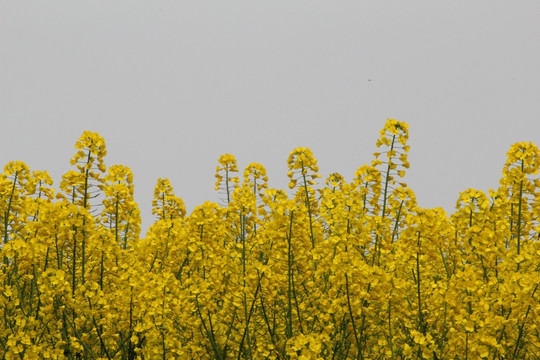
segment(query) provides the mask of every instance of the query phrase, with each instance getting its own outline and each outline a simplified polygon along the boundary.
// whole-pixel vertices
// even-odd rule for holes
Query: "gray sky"
[[[349,180],[360,165],[371,162],[378,134],[388,117],[410,123],[410,168],[405,179],[423,207],[441,206],[451,212],[459,193],[470,186],[486,191],[497,186],[508,148],[516,141],[533,141],[540,146],[540,1],[432,1],[312,1],[236,1],[140,1],[16,1],[0,0],[0,167],[12,160],[24,161],[34,170],[49,170],[58,188],[60,176],[69,170],[75,142],[84,130],[98,131],[105,138],[108,151],[106,163],[129,165],[134,173],[136,198],[141,208],[144,228],[152,222],[150,202],[157,177],[169,177],[177,195],[185,200],[189,211],[206,200],[219,200],[213,189],[215,168],[219,154],[233,153],[242,169],[251,162],[259,162],[267,168],[271,187],[286,188],[287,154],[298,146],[310,146],[318,160],[323,178],[331,172],[339,172]]]

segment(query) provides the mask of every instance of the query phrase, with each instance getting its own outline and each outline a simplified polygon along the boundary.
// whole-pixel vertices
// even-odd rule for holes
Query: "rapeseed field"
[[[266,170],[261,164],[251,164],[240,174],[234,155],[224,154],[218,160],[215,185],[222,203],[204,202],[188,215],[183,200],[175,194],[169,179],[157,179],[152,206],[155,221],[142,238],[140,209],[134,200],[133,173],[123,165],[104,166],[105,141],[99,134],[85,131],[76,143],[71,170],[64,175],[57,190],[48,172],[29,169],[23,162],[8,163],[0,177],[0,357],[6,359],[489,359],[540,359],[540,153],[537,146],[527,141],[510,146],[498,188],[487,193],[466,188],[457,199],[455,213],[448,215],[442,208],[422,209],[403,178],[408,168],[408,125],[390,118],[380,133],[372,163],[358,168],[351,183],[337,172],[322,180],[316,159],[309,148],[296,148],[289,154],[289,190],[269,188]]]

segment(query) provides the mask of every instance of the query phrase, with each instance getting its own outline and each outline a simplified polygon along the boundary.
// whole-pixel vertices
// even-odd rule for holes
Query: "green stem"
[[[11,211],[12,203],[14,196],[18,174],[18,172],[15,172],[13,182],[13,184],[10,195],[7,208],[5,212],[4,221],[4,244],[8,243],[9,238],[8,238],[9,216]],[[4,259],[4,262],[7,263],[6,259]]]
[[[531,305],[529,304],[524,318],[522,323],[520,325],[519,323],[519,319],[518,322],[519,326],[518,335],[513,353],[513,359],[517,359],[517,356],[519,348],[523,335],[525,322],[528,317],[531,307]],[[536,285],[531,296],[533,298],[538,288],[539,284],[536,284]]]
[[[391,305],[391,300],[389,297],[388,304],[388,317],[389,337],[389,342],[391,353],[391,358],[394,359],[393,336],[392,331],[392,324],[391,319],[392,321],[391,315],[392,303]]]
[[[383,197],[383,204],[381,217],[382,223],[383,228],[384,226],[384,220],[386,217],[386,211],[388,192],[388,187],[390,180],[390,175],[392,160],[393,159],[389,158],[385,177],[385,181]],[[377,256],[377,263],[381,263],[380,262],[381,251],[383,238],[385,237],[377,235],[376,240],[375,247],[376,253],[374,253],[374,260]],[[394,151],[393,150],[396,136],[395,133],[392,138],[391,146],[390,148],[390,152]],[[372,262],[375,263],[375,261]]]
[[[519,196],[518,212],[517,235],[517,253],[519,256],[520,252],[521,242],[522,220],[521,222],[522,214],[522,207],[523,185],[523,180],[520,181]],[[524,162],[522,159],[521,164],[521,173],[523,173],[524,169]],[[519,263],[518,265],[518,271],[519,269]]]
[[[261,285],[260,280],[264,274],[264,272],[258,280],[257,288],[256,289],[253,300],[250,307],[249,314],[247,315],[245,327],[241,342],[240,343],[238,354],[238,360],[240,360],[241,356],[241,350],[243,346],[244,340],[247,338],[248,343],[249,357],[251,359],[253,358],[249,336],[249,324],[253,313],[259,290]]]
[[[390,158],[389,158],[386,172],[385,181],[384,191],[383,195],[383,199],[382,218],[384,219],[386,215],[386,211],[387,197],[388,189],[391,167],[392,162]],[[391,152],[393,151],[395,140],[396,135],[393,135],[390,151]]]
[[[288,301],[287,316],[288,318],[286,336],[287,334],[287,338],[292,338],[293,334],[292,325],[292,300],[293,296],[292,291],[293,291],[292,282],[292,275],[293,277],[292,268],[292,264],[293,260],[292,255],[292,243],[291,239],[292,235],[292,228],[294,215],[294,211],[291,211],[290,217],[289,230],[287,235],[288,251],[288,261],[287,265],[288,275]]]
[[[304,166],[302,163],[302,169],[303,185],[305,193],[306,201],[305,199],[308,212],[309,219],[310,237],[313,249],[315,246],[315,241],[313,229],[313,224],[312,213],[311,204],[308,187],[307,184],[307,180],[304,171]]]
[[[348,309],[353,329],[353,331],[358,350],[358,353],[357,358],[360,358],[361,350],[361,346],[360,341],[359,339],[356,325],[350,300],[350,295],[349,286],[348,275],[349,274],[345,273],[346,287],[346,292]]]
[[[198,301],[198,296],[196,296],[195,299],[196,303],[196,307],[197,313],[201,321],[201,323],[211,343],[216,359],[223,359],[223,357],[220,351],[217,343],[215,337],[212,326],[210,314],[208,314],[209,321],[209,325],[210,329],[207,327],[202,315]]]
[[[421,288],[420,265],[420,243],[421,235],[419,231],[418,234],[417,244],[416,263],[417,292],[418,310],[418,316],[419,326],[420,330],[425,337],[426,334],[426,329],[425,325],[422,311],[421,292]]]

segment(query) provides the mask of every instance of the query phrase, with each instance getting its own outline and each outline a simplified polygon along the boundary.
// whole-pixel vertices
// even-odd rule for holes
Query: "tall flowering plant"
[[[454,212],[448,215],[442,208],[423,209],[406,183],[409,125],[390,118],[381,130],[372,164],[361,165],[351,178],[332,172],[323,183],[314,154],[306,147],[295,148],[288,157],[289,190],[269,188],[266,168],[254,162],[245,168],[241,182],[235,156],[226,153],[217,160],[216,183],[220,204],[206,201],[189,213],[167,178],[158,178],[152,203],[155,220],[143,238],[140,233],[140,212],[134,200],[134,177],[129,168],[121,165],[105,166],[105,142],[99,134],[85,131],[77,142],[71,170],[64,175],[57,192],[47,171],[33,171],[21,162],[9,162],[0,176],[0,358],[10,359],[524,359],[540,358],[538,327],[540,319],[540,224],[540,154],[536,145],[526,141],[510,146],[498,188],[486,192],[470,188],[459,194]]]

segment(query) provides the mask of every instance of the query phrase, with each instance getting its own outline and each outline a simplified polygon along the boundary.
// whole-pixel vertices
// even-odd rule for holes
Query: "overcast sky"
[[[98,131],[106,140],[108,152],[106,163],[129,165],[134,173],[136,198],[141,208],[144,228],[152,222],[151,198],[158,177],[169,177],[177,195],[185,200],[189,211],[206,200],[219,201],[213,188],[215,168],[220,154],[231,153],[237,157],[240,169],[255,161],[267,167],[271,187],[286,188],[288,152],[301,145],[312,148],[324,179],[331,172],[339,172],[350,181],[359,165],[371,162],[378,134],[388,117],[410,124],[410,167],[406,179],[422,207],[441,206],[451,213],[459,193],[469,187],[485,190],[497,187],[508,148],[517,141],[531,141],[540,145],[540,1],[455,1],[315,1],[311,0],[119,1],[38,1],[0,0],[0,167],[12,160],[24,161],[34,170],[49,170],[58,188],[61,175],[69,170],[75,142],[84,130]]]

